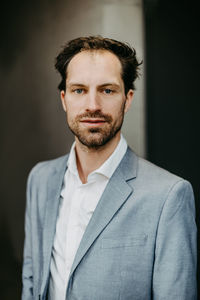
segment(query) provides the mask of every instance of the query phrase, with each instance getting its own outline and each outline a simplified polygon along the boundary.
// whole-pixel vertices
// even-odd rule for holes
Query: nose
[[[87,100],[86,109],[88,111],[92,111],[101,110],[101,107],[100,98],[97,92],[95,91],[90,91],[87,96]]]

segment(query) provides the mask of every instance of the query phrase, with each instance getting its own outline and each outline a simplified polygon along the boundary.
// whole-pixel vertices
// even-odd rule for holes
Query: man
[[[76,138],[69,155],[47,162],[40,163],[31,171],[28,182],[27,195],[23,276],[23,300],[31,299],[70,300],[146,300],[150,299],[185,300],[196,299],[196,233],[194,200],[191,186],[188,182],[138,157],[131,151],[121,133],[123,119],[131,104],[134,91],[134,82],[138,75],[139,64],[136,58],[135,50],[127,45],[117,41],[100,37],[85,37],[70,41],[57,57],[55,68],[61,73],[62,80],[59,86],[63,108],[66,113],[68,125]]]

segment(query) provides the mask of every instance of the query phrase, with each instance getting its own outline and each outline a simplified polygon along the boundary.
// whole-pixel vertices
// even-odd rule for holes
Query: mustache
[[[104,114],[100,111],[96,111],[92,112],[88,111],[89,112],[86,112],[77,116],[76,120],[79,121],[83,120],[81,119],[90,118],[98,118],[102,119],[107,122],[109,123],[112,122],[113,118],[108,114]]]

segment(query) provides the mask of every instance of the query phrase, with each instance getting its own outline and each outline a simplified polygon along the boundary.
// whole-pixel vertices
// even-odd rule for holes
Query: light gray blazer
[[[196,290],[196,233],[194,200],[191,185],[186,181],[138,157],[129,148],[110,180],[87,227],[74,260],[67,289],[67,300],[185,300],[192,300],[197,299]],[[22,300],[47,299],[47,293],[52,246],[54,239],[60,194],[67,163],[68,155],[51,161],[40,163],[33,168],[28,179],[26,216],[25,221],[25,233]]]

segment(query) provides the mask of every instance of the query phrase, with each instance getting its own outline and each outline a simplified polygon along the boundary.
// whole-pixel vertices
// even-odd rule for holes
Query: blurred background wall
[[[83,35],[99,34],[128,42],[137,49],[138,59],[143,59],[144,63],[141,69],[141,76],[137,83],[133,106],[125,121],[123,132],[132,148],[140,155],[165,168],[191,181],[193,185],[197,201],[197,213],[199,209],[199,181],[197,173],[199,166],[199,94],[198,85],[199,47],[197,43],[198,25],[197,11],[195,5],[186,1],[143,0],[84,0],[52,0],[14,1],[2,3],[0,13],[1,30],[0,65],[1,98],[0,105],[1,143],[1,180],[0,223],[0,299],[20,299],[22,254],[24,234],[24,218],[26,178],[31,168],[39,161],[54,158],[67,152],[70,148],[73,138],[66,125],[65,116],[61,107],[57,87],[60,77],[54,70],[54,59],[60,50],[60,46],[70,39]]]

